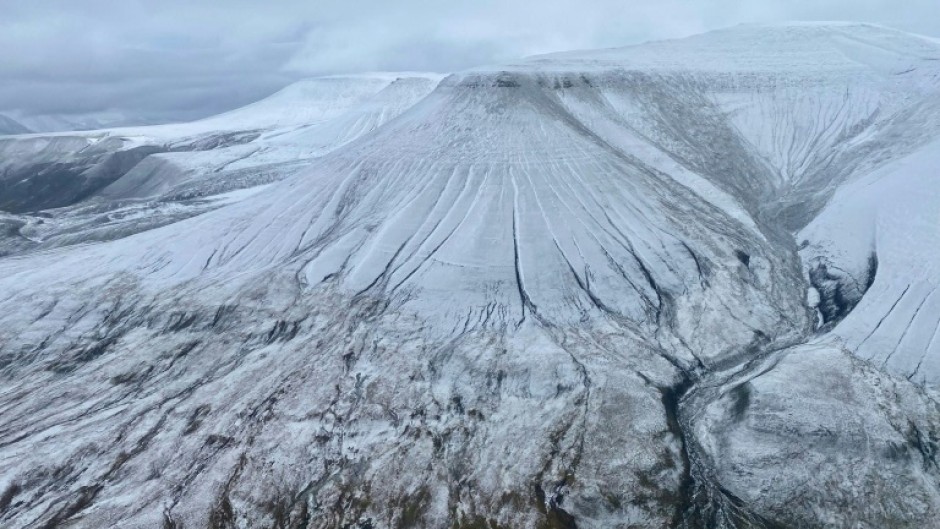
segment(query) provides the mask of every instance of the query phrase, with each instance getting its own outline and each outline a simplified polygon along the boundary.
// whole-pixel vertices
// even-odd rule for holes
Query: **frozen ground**
[[[4,164],[51,163],[105,142],[108,154],[137,152],[128,169],[84,197],[77,192],[56,210],[16,203],[0,221],[8,227],[0,275],[0,522],[13,527],[773,527],[930,527],[940,516],[939,422],[935,300],[937,219],[935,166],[940,138],[940,43],[868,24],[744,26],[682,40],[611,50],[559,54],[437,78],[398,75],[295,87],[276,97],[312,102],[305,112],[281,112],[269,101],[199,124],[81,135],[15,137],[1,144]],[[160,141],[180,152],[140,152]]]

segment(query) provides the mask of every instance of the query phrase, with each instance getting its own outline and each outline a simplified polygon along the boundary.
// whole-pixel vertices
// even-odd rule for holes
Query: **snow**
[[[766,73],[788,73],[798,77],[826,73],[829,78],[857,74],[871,69],[896,72],[917,64],[940,57],[936,41],[878,25],[854,23],[823,23],[809,24],[747,24],[682,39],[652,42],[635,46],[597,51],[568,52],[532,57],[531,63],[552,68],[581,63],[602,67],[614,65],[620,68],[654,71],[692,70],[710,74],[733,73],[761,74]]]
[[[940,165],[940,142],[933,141],[907,156],[846,184],[836,193],[826,208],[799,236],[812,244],[803,253],[810,258],[825,257],[827,261],[847,271],[855,277],[865,277],[870,254],[878,255],[878,270],[873,284],[857,308],[832,331],[844,340],[846,347],[877,365],[916,381],[937,383],[940,378],[940,296],[936,292],[940,279],[940,183],[937,170]]]
[[[709,519],[773,520],[783,526],[925,526],[940,515],[936,466],[928,464],[940,419],[930,386],[940,375],[930,331],[937,326],[937,166],[940,132],[938,45],[931,41],[872,25],[744,26],[687,39],[620,49],[560,54],[438,78],[398,75],[305,82],[248,108],[195,124],[20,139],[1,148],[51,158],[107,142],[216,145],[200,151],[150,154],[89,202],[50,212],[51,230],[28,215],[7,219],[14,232],[58,237],[75,227],[70,245],[43,245],[0,259],[0,485],[15,498],[0,522],[24,526],[75,520],[90,526],[204,526],[218,512],[248,527],[315,522],[386,527],[416,515],[430,527],[483,519],[521,528],[570,515],[582,526],[666,526]],[[843,320],[821,328],[806,301],[824,303],[831,293],[804,278],[820,259],[845,271],[839,281],[867,272],[872,250],[879,256],[874,284]],[[98,238],[88,224],[134,232]],[[112,217],[134,219],[133,230]],[[84,497],[80,515],[68,509]]]
[[[193,122],[139,127],[123,127],[84,131],[68,131],[52,133],[37,133],[32,136],[52,137],[63,136],[96,137],[103,135],[118,136],[134,142],[143,143],[178,140],[203,134],[225,131],[291,129],[317,123],[337,116],[363,102],[401,79],[418,78],[433,82],[440,79],[442,75],[430,73],[405,73],[379,73],[320,77],[297,81],[265,99],[232,111]]]
[[[10,117],[0,114],[0,136],[27,133],[31,131],[27,127]]]

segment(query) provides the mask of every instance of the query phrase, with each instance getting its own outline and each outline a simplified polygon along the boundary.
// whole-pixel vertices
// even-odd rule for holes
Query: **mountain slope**
[[[22,136],[0,141],[0,206],[14,214],[1,222],[8,227],[9,237],[0,238],[0,256],[90,240],[108,240],[169,223],[203,212],[248,194],[234,192],[267,184],[297,173],[308,162],[368,132],[407,109],[434,88],[439,78],[430,74],[377,74],[369,75],[312,79],[293,85],[263,101],[225,115],[193,123],[63,134]],[[47,210],[41,217],[30,213],[43,209]]]
[[[869,328],[879,298],[860,292],[856,310],[828,310],[848,276],[818,282],[820,255],[852,272],[869,257],[837,232],[838,223],[867,213],[877,182],[905,182],[877,218],[892,218],[912,189],[936,189],[926,173],[940,137],[938,44],[883,28],[850,24],[740,28],[633,48],[564,54],[452,75],[419,101],[383,112],[409,85],[391,83],[364,103],[311,127],[257,136],[258,156],[302,153],[303,170],[198,216],[107,242],[56,248],[0,259],[0,374],[7,388],[0,398],[0,521],[17,527],[94,526],[451,527],[792,527],[805,526],[924,527],[940,515],[940,472],[934,455],[940,427],[936,393],[851,357],[841,346]],[[898,253],[881,238],[904,244],[895,222],[877,223],[878,269],[870,292],[893,296],[894,277],[930,258],[930,251]],[[114,197],[142,196],[179,186],[158,175],[138,175],[108,187]],[[914,238],[928,242],[931,193],[912,201],[926,220]],[[926,360],[914,380],[931,383],[940,375]]]
[[[940,246],[940,213],[937,209],[940,189],[934,172],[940,159],[940,143],[934,141],[911,155],[889,164],[844,186],[818,218],[799,234],[808,242],[802,251],[817,287],[832,306],[831,312],[838,312],[838,301],[842,299],[851,311],[833,330],[857,354],[881,367],[912,380],[936,384],[940,375],[940,339],[937,335],[940,297],[935,292],[940,280],[940,271],[937,267],[937,250]]]
[[[89,131],[114,128],[131,123],[137,124],[138,126],[151,123],[148,118],[111,111],[96,112],[84,114],[43,114],[39,115],[17,111],[12,111],[7,115],[20,123],[34,133],[65,133],[79,131]]]
[[[27,127],[7,116],[0,114],[0,136],[7,135],[22,134],[31,132]]]
[[[297,161],[319,155],[355,138],[403,111],[433,88],[438,78],[427,74],[373,75],[311,79],[294,84],[258,103],[218,116],[190,123],[72,133],[36,135],[8,139],[0,142],[0,150],[4,155],[0,170],[5,197],[0,206],[11,213],[65,206],[95,196],[98,191],[129,173],[142,161],[163,167],[162,180],[184,180],[189,172],[197,169],[203,172],[221,172],[234,161],[250,167]],[[316,149],[289,149],[279,156],[270,154],[252,165],[244,161],[253,155],[281,147],[280,142],[263,140],[299,130],[320,131],[331,138]],[[131,198],[147,193],[142,189],[120,191],[128,185],[105,194],[106,198]],[[178,153],[171,164],[146,159],[153,153]],[[114,157],[133,160],[130,164],[113,162]],[[193,152],[217,151],[205,158]],[[78,189],[63,195],[61,189],[74,186]],[[130,181],[142,177],[138,174],[129,176]]]

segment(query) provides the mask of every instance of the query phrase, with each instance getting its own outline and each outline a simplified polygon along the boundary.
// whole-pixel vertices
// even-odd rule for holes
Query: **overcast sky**
[[[321,74],[375,70],[414,70],[446,72],[551,51],[625,45],[654,39],[684,36],[739,23],[796,20],[853,20],[874,22],[940,38],[940,0],[341,0],[0,0],[0,112],[15,110],[31,114],[118,112],[139,119],[166,121],[202,117],[257,100],[297,78]]]

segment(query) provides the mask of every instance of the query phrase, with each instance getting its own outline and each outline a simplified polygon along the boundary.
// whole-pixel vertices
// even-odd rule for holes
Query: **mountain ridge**
[[[26,126],[11,118],[0,113],[0,136],[7,135],[14,135],[28,133],[31,131]]]

